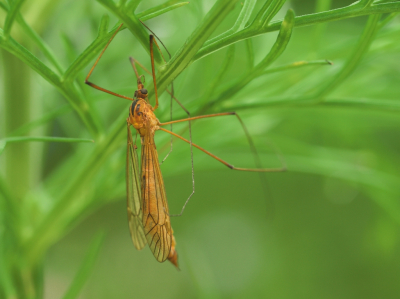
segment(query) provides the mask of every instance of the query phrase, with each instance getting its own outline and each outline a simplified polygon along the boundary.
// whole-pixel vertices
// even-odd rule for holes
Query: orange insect
[[[139,250],[148,244],[155,257],[159,262],[163,262],[167,259],[178,268],[177,252],[175,248],[176,244],[172,229],[164,184],[159,164],[158,156],[154,139],[155,131],[162,130],[188,143],[214,158],[230,168],[237,170],[261,172],[273,172],[284,171],[286,167],[280,168],[261,169],[237,168],[221,159],[188,140],[162,127],[163,126],[185,121],[189,122],[196,119],[228,115],[235,115],[242,125],[248,138],[251,148],[255,150],[254,145],[242,121],[235,112],[219,113],[194,117],[162,123],[155,116],[154,112],[159,106],[156,82],[153,49],[154,42],[159,49],[153,35],[150,35],[150,52],[155,98],[155,107],[151,106],[148,100],[148,93],[141,80],[142,76],[137,72],[134,59],[130,59],[137,78],[137,89],[132,98],[115,93],[88,81],[96,65],[122,25],[121,24],[105,46],[86,77],[85,83],[94,88],[112,95],[132,101],[127,120],[127,152],[126,171],[127,203],[128,219],[131,236],[135,247]],[[134,127],[141,140],[141,157],[140,170],[137,152],[137,147],[132,137],[130,126]],[[193,192],[186,201],[179,215],[182,214],[190,198],[194,193],[194,179],[193,181]],[[176,101],[178,100],[172,95]]]

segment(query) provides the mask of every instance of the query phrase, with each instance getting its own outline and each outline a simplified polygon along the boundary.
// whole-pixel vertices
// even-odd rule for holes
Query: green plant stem
[[[388,100],[364,98],[328,98],[321,102],[313,102],[309,100],[309,98],[302,99],[282,98],[270,98],[268,101],[246,104],[224,106],[224,110],[229,109],[235,111],[248,109],[271,108],[294,107],[302,108],[315,107],[325,107],[350,108],[359,109],[378,110],[390,112],[400,112],[400,104],[395,100]]]
[[[20,9],[24,1],[25,0],[14,0],[11,4],[9,12],[7,15],[4,26],[4,35],[7,39],[10,35],[11,29],[14,21],[16,17],[19,13],[19,9]]]
[[[166,6],[165,4],[161,5],[145,11],[141,13],[137,14],[137,18],[141,20],[141,21],[145,21],[153,18],[165,13],[169,11],[186,5],[190,3],[188,2],[180,2],[182,3],[177,3],[170,6]],[[172,2],[176,2],[178,1],[174,1]]]
[[[323,35],[326,30],[327,24],[328,24],[326,21],[325,23],[319,24],[315,27],[314,35],[314,39],[312,40],[314,49],[316,52],[319,46],[319,42],[323,36]],[[316,10],[315,8],[316,13],[327,11],[331,8],[331,4],[332,0],[318,0],[316,4]]]
[[[46,80],[58,89],[65,97],[81,118],[86,126],[93,136],[97,136],[102,130],[97,118],[93,118],[93,112],[88,104],[81,96],[76,89],[75,89],[69,84],[63,84],[60,80],[58,76],[29,51],[13,39],[11,37],[6,40],[4,38],[3,33],[0,28],[0,46],[33,69]]]
[[[389,100],[361,98],[339,98],[337,99],[333,98],[331,99],[327,99],[323,102],[320,103],[320,105],[329,106],[334,106],[346,108],[364,109],[388,111],[396,112],[400,112],[400,105],[399,101],[395,100]]]
[[[249,67],[251,70],[254,66],[254,63],[255,59],[254,54],[253,43],[251,39],[247,39],[246,41],[245,39],[246,45],[247,56],[248,58],[249,63]]]
[[[164,68],[160,70],[157,85],[160,95],[167,87],[190,63],[200,48],[226,16],[234,7],[238,0],[218,0],[204,18],[202,22],[195,30],[187,40],[183,46],[177,52],[167,64]],[[153,89],[148,92],[151,93]]]
[[[380,13],[369,17],[367,24],[361,37],[357,45],[353,51],[353,53],[348,59],[345,65],[339,73],[335,76],[333,80],[320,89],[321,90],[314,95],[315,100],[321,101],[325,96],[329,94],[343,82],[356,68],[365,54],[368,50],[379,28],[378,24],[381,17]]]
[[[62,68],[60,64],[57,60],[53,52],[52,51],[46,44],[38,34],[27,24],[25,20],[20,13],[18,13],[16,19],[22,28],[22,30],[26,32],[28,36],[30,36],[35,43],[44,54],[48,60],[49,60],[58,71],[60,74],[63,72]],[[9,12],[9,10],[7,6],[0,2],[0,6],[4,11]]]
[[[38,137],[31,136],[27,137],[10,137],[2,139],[8,143],[23,142],[62,142],[67,143],[86,142],[94,142],[94,140],[90,139],[74,138],[54,137],[44,137],[40,136]]]
[[[4,92],[3,96],[5,124],[5,135],[14,130],[31,119],[30,91],[30,72],[29,67],[13,55],[3,50],[2,53],[3,58],[2,63],[4,71]],[[9,190],[13,190],[15,198],[20,201],[23,197],[31,184],[30,177],[29,178],[31,161],[29,144],[11,145],[5,153],[5,173],[6,183]]]
[[[230,98],[241,90],[246,86],[254,79],[259,76],[263,74],[265,69],[270,65],[282,54],[286,47],[291,37],[292,31],[294,26],[294,22],[295,18],[293,10],[288,10],[286,14],[285,18],[283,22],[278,36],[275,42],[270,51],[259,64],[246,73],[231,84],[223,89],[219,91],[215,94],[214,98],[207,102],[202,108],[198,110],[198,114],[202,114],[206,111],[208,111],[214,106],[220,103],[222,99]]]
[[[379,21],[382,16],[378,14],[376,15],[371,15],[357,45],[353,51],[352,55],[348,58],[347,62],[337,75],[331,81],[326,84],[317,92],[312,95],[282,99],[270,99],[263,103],[254,103],[250,104],[245,107],[242,105],[236,105],[230,108],[236,110],[248,108],[264,107],[269,106],[275,106],[312,105],[324,101],[325,97],[328,95],[346,79],[356,68],[372,42],[379,28]],[[228,92],[230,97],[239,88],[235,86],[227,87],[223,94],[224,96],[219,95],[219,98],[224,97]],[[393,102],[388,105],[386,103],[381,103],[378,105],[373,105],[375,107],[386,108],[393,111]],[[364,106],[373,104],[369,100],[367,104],[360,101],[358,103],[354,102],[351,103],[352,106],[359,104]],[[344,101],[341,102],[337,102],[336,105],[345,105]],[[217,102],[214,101],[207,105],[210,105]],[[347,106],[351,106],[349,102]]]
[[[300,16],[296,17],[295,22],[295,27],[306,26],[345,19],[372,14],[378,14],[400,12],[400,5],[399,1],[394,3],[374,4],[366,8],[356,5],[351,5],[346,7],[323,12]],[[264,28],[260,28],[254,29],[250,27],[208,45],[206,45],[200,49],[193,59],[194,61],[200,59],[233,43],[266,33],[279,30],[282,21],[276,21]]]
[[[39,35],[29,26],[21,15],[22,14],[18,14],[17,18],[17,22],[21,25],[22,29],[31,37],[33,41],[43,53],[45,56],[49,61],[57,70],[59,74],[63,74],[63,69],[61,65],[52,51]]]
[[[0,29],[0,46],[17,57],[28,65],[46,80],[58,89],[61,94],[65,97],[80,117],[92,136],[97,137],[101,135],[103,131],[100,121],[95,109],[86,101],[81,93],[73,83],[79,71],[89,63],[98,53],[102,49],[116,29],[115,28],[109,32],[105,32],[108,26],[108,20],[105,20],[97,38],[92,44],[68,69],[62,79],[58,76],[38,59],[29,51]],[[54,56],[39,36],[21,19],[21,24],[26,33],[30,36],[41,49],[45,55],[56,67],[58,71],[61,71],[61,67]],[[137,28],[142,28],[141,34],[146,36],[146,49],[149,49],[148,35],[136,17],[131,16],[129,24]],[[165,8],[163,12],[169,11],[183,5],[179,5],[171,8]],[[140,16],[147,19],[151,17],[146,14],[140,14]],[[132,25],[135,19],[137,22],[136,26]],[[160,15],[156,11],[152,16]],[[7,10],[6,6],[2,5],[3,9]],[[125,14],[124,18],[128,18]],[[121,9],[118,10],[122,13]]]
[[[144,26],[140,22],[138,17],[132,12],[126,11],[126,7],[123,5],[120,6],[115,4],[112,0],[96,0],[103,5],[119,18],[137,39],[144,49],[150,54],[149,41],[149,36]],[[159,64],[163,62],[161,55],[156,51],[154,51],[154,57],[155,61]]]
[[[286,65],[268,69],[263,72],[260,76],[277,72],[285,71],[304,67],[320,65],[332,65],[332,62],[331,62],[327,60],[318,60],[314,61],[300,61]]]
[[[219,40],[236,32],[244,29],[250,19],[253,10],[256,4],[257,0],[245,0],[243,4],[241,11],[235,23],[232,28],[221,34],[205,42],[204,45],[205,46]]]
[[[42,256],[48,247],[67,229],[65,226],[68,221],[64,217],[68,214],[69,208],[75,204],[77,200],[82,200],[79,196],[96,174],[106,159],[120,147],[123,137],[126,133],[123,129],[126,125],[126,111],[116,120],[108,133],[104,138],[100,139],[96,142],[93,150],[89,157],[83,161],[81,165],[76,169],[73,175],[61,190],[57,193],[55,205],[44,218],[35,230],[33,235],[25,242],[24,247],[29,261],[33,261]]]
[[[0,297],[8,299],[17,298],[17,287],[15,284],[12,273],[13,261],[10,261],[9,252],[14,251],[19,241],[19,207],[18,202],[9,191],[3,178],[0,177],[0,238],[2,241],[0,245],[0,284],[3,288],[0,288]]]

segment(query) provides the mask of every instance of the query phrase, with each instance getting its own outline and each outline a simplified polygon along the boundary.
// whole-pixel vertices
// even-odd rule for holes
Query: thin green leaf
[[[267,26],[272,19],[279,11],[285,3],[287,1],[285,0],[274,0],[263,15],[261,16],[260,21],[260,26],[263,28]]]
[[[383,18],[379,23],[379,29],[380,29],[390,22],[391,21],[397,16],[398,16],[398,13],[392,13],[388,15]]]
[[[379,4],[393,2],[398,2],[398,0],[377,0],[372,3],[374,4]]]
[[[98,34],[96,38],[76,59],[70,66],[64,74],[63,81],[67,81],[72,82],[76,78],[77,74],[93,60],[104,47],[115,32],[118,26],[115,26],[111,31],[107,32],[109,22],[109,18],[106,14],[101,20],[99,27]],[[142,18],[143,20],[147,20],[158,15],[179,7],[179,6],[168,9],[159,13],[157,11],[165,9],[164,4],[157,7],[161,8],[154,11],[146,11],[137,15],[136,17],[137,19]],[[110,9],[116,9],[112,1],[108,1],[100,0],[109,5]],[[148,36],[145,32],[146,38],[146,51],[149,51],[149,47]],[[124,30],[127,26],[123,26],[120,31]],[[138,24],[139,28],[143,28],[142,24]],[[154,13],[150,17],[148,13]]]
[[[288,10],[285,17],[284,21],[282,23],[281,29],[275,42],[269,53],[265,57],[259,64],[227,87],[215,94],[215,98],[206,103],[204,107],[200,111],[204,111],[209,109],[219,103],[222,99],[226,99],[230,98],[246,86],[255,78],[263,74],[265,68],[271,64],[282,54],[286,47],[291,37],[292,32],[294,25],[294,14],[293,10]]]
[[[77,298],[87,280],[90,276],[94,267],[96,261],[100,251],[101,246],[103,245],[104,239],[104,234],[102,233],[96,236],[93,240],[87,252],[83,262],[74,279],[72,283],[67,291],[63,297],[63,299],[72,299]]]
[[[96,39],[81,53],[69,67],[64,74],[63,81],[72,82],[76,78],[77,74],[93,60],[104,47],[108,41],[115,32],[117,28],[115,28],[109,32],[107,30],[109,23],[109,19],[108,15],[103,15],[102,19],[101,19]]]
[[[74,176],[68,180],[57,194],[55,204],[38,226],[32,235],[23,245],[27,253],[27,259],[32,261],[40,257],[46,249],[66,228],[64,225],[69,222],[64,218],[66,217],[69,219],[76,217],[67,212],[71,206],[76,205],[76,200],[82,200],[79,195],[85,190],[87,185],[97,173],[99,169],[107,158],[120,148],[121,140],[126,134],[123,129],[126,125],[126,114],[125,110],[115,121],[105,137],[96,142],[92,151],[88,159],[86,159],[75,169]],[[73,213],[81,213],[81,211],[76,211]]]
[[[266,1],[263,5],[259,10],[253,21],[250,26],[251,27],[256,28],[260,28],[263,22],[261,21],[263,16],[266,12],[270,6],[273,0],[266,0]]]
[[[366,8],[372,5],[374,1],[375,0],[360,0],[358,4],[360,7],[365,8]]]
[[[125,9],[129,12],[134,13],[136,10],[138,6],[141,2],[143,0],[133,0],[129,1],[126,5],[125,3]],[[119,6],[121,6],[120,4]]]
[[[102,37],[107,35],[109,26],[109,16],[106,14],[104,14],[101,19],[98,31],[98,37]]]
[[[18,58],[29,66],[38,73],[46,80],[52,84],[58,86],[60,85],[60,81],[57,75],[44,64],[36,57],[29,51],[17,42],[12,38],[10,37],[6,39],[2,30],[0,28],[0,46]]]
[[[21,15],[22,14],[18,14],[17,17],[17,21],[25,32],[33,41],[43,53],[44,55],[57,70],[59,74],[63,74],[63,69],[61,65],[56,58],[55,54],[53,52],[39,35],[29,26]]]
[[[157,84],[158,89],[160,93],[165,90],[170,83],[191,63],[192,59],[197,52],[207,39],[230,11],[231,11],[238,0],[218,0],[204,18],[202,22],[195,30],[182,47],[177,52],[167,64],[160,72]]]
[[[58,76],[41,61],[29,51],[12,38],[5,39],[2,31],[0,28],[0,46],[21,60],[34,70],[46,80],[57,88],[65,97],[77,112],[88,129],[94,136],[98,135],[101,130],[101,127],[98,120],[92,115],[93,111],[73,86],[64,85]]]
[[[188,2],[181,2],[167,7],[162,9],[156,10],[153,12],[149,12],[154,10],[155,9],[150,9],[141,13],[137,14],[137,16],[141,21],[145,21],[153,18],[168,12],[170,11],[186,5],[190,3]]]
[[[256,66],[257,72],[262,72],[263,68],[264,69],[274,61],[282,54],[286,47],[291,37],[292,32],[295,22],[295,15],[293,10],[289,9],[286,14],[281,26],[281,28],[278,37],[271,50],[265,58]]]
[[[120,19],[136,38],[147,52],[150,53],[149,41],[149,37],[147,32],[144,26],[140,22],[137,16],[132,12],[126,11],[124,7],[118,7],[113,1],[107,0],[96,0],[100,3]],[[159,64],[163,62],[162,58],[159,52],[155,51],[154,56],[155,61]]]
[[[4,26],[4,36],[8,39],[9,35],[10,37],[10,32],[14,21],[17,16],[22,5],[24,1],[25,0],[16,0],[12,2],[11,6],[7,15],[6,18]]]
[[[357,67],[365,53],[367,52],[379,28],[378,24],[382,15],[378,14],[369,17],[367,24],[361,37],[357,45],[352,54],[349,58],[347,62],[341,70],[335,77],[332,81],[327,83],[320,91],[316,93],[315,97],[317,100],[321,99],[330,93],[346,79]]]
[[[146,15],[152,14],[169,7],[175,5],[181,1],[182,0],[171,0],[164,2],[165,3],[153,7],[145,11],[138,13],[137,16],[138,18],[142,19],[143,16]],[[187,3],[189,2],[185,2],[183,3]]]
[[[257,1],[255,0],[246,0],[243,5],[240,13],[235,23],[230,29],[223,33],[205,42],[204,45],[205,46],[221,39],[245,28],[250,18],[253,11],[255,5]]]
[[[36,136],[38,137],[32,136],[28,136],[24,137],[8,137],[1,140],[7,142],[5,143],[25,142],[62,142],[67,143],[86,142],[93,142],[95,141],[91,139],[75,138],[55,137],[48,137]]]
[[[264,98],[259,100],[255,99],[252,103],[235,105],[231,105],[227,108],[233,110],[256,109],[268,107],[297,107],[301,108],[314,107],[332,106],[345,109],[364,109],[377,111],[378,110],[390,112],[396,112],[400,111],[400,103],[396,100],[390,100],[362,98],[328,98],[321,102],[317,102],[313,101],[313,97],[297,97],[295,98],[270,98],[266,102]]]
[[[400,101],[396,100],[371,99],[367,98],[347,98],[329,99],[329,98],[324,101],[320,104],[327,106],[334,106],[346,108],[366,109],[387,111],[400,112]]]
[[[346,7],[319,13],[310,14],[296,17],[295,21],[296,27],[305,26],[346,19],[361,16],[382,13],[389,13],[400,12],[400,2],[392,3],[373,5],[361,10],[359,6],[350,5]],[[246,29],[209,44],[203,46],[194,57],[194,61],[202,58],[231,44],[265,33],[279,30],[282,21],[271,22],[267,27],[259,29],[255,26],[249,26],[252,28],[246,28]]]
[[[243,7],[233,27],[232,28],[235,32],[243,29],[247,26],[254,9],[255,5],[256,5],[256,1],[252,0],[249,0],[244,2]]]
[[[248,64],[250,67],[251,70],[254,66],[254,62],[255,60],[254,58],[254,54],[253,43],[251,39],[246,39],[248,40],[245,40],[246,47],[248,60],[249,62]]]
[[[289,70],[295,69],[303,67],[319,65],[332,65],[333,63],[327,60],[318,60],[314,61],[300,61],[290,64],[277,67],[266,70],[262,73],[261,72],[260,76],[262,75]]]

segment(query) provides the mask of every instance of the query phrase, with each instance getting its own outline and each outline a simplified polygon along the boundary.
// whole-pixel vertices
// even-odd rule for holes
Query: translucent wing
[[[165,261],[169,256],[171,250],[172,240],[172,233],[165,190],[162,176],[160,170],[158,156],[154,142],[154,133],[149,133],[142,137],[142,155],[141,159],[142,175],[142,189],[143,211],[143,226],[147,241],[152,252],[156,259],[160,262]]]
[[[134,146],[129,123],[127,129],[128,136],[127,137],[127,151],[126,174],[127,198],[127,203],[128,221],[131,235],[134,246],[139,250],[143,248],[147,243],[143,227],[142,220],[143,216],[142,205],[142,199],[140,187],[140,175],[137,154],[135,144]]]

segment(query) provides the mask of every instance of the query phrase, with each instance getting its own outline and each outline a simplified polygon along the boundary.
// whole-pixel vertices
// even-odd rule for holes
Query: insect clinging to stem
[[[286,167],[276,168],[237,168],[197,145],[192,142],[190,133],[190,141],[162,127],[181,122],[189,122],[189,131],[191,121],[198,119],[230,115],[235,115],[243,127],[250,145],[251,149],[255,151],[255,147],[247,130],[239,116],[234,112],[227,112],[191,117],[188,111],[188,118],[161,123],[153,113],[159,106],[153,50],[154,43],[161,52],[154,35],[150,35],[150,43],[151,73],[153,79],[155,100],[154,107],[149,103],[148,92],[144,87],[142,80],[144,76],[139,74],[136,67],[137,60],[130,58],[137,80],[137,89],[132,98],[105,89],[89,81],[91,74],[107,48],[123,24],[121,24],[105,46],[86,77],[85,83],[94,88],[112,95],[132,101],[129,110],[129,115],[127,119],[127,141],[126,174],[127,201],[128,221],[132,240],[138,251],[148,244],[155,257],[159,262],[163,262],[167,259],[178,268],[178,256],[175,248],[176,244],[171,225],[169,212],[164,184],[160,168],[154,137],[156,131],[161,130],[190,144],[191,149],[195,147],[222,163],[231,169],[244,171],[265,172],[277,172],[284,171]],[[141,147],[141,162],[139,167],[136,142],[137,136],[140,135]],[[194,178],[193,180],[193,191],[183,206],[180,215],[182,214],[190,198],[194,193]],[[135,127],[136,133],[135,141],[132,137],[131,126]],[[181,107],[187,111],[172,93],[172,97]],[[193,154],[192,156],[192,179],[193,177]]]

